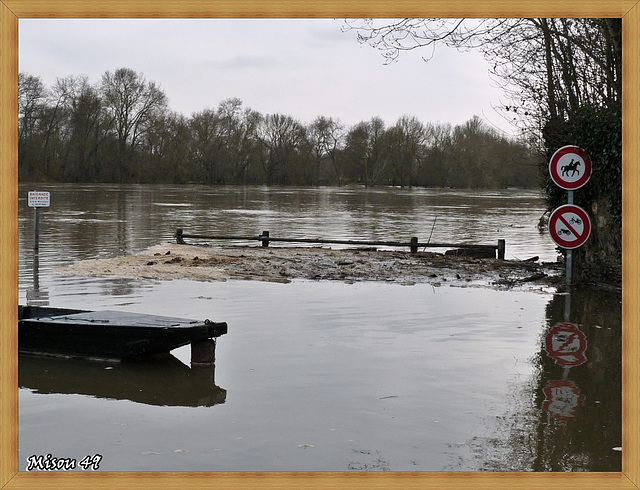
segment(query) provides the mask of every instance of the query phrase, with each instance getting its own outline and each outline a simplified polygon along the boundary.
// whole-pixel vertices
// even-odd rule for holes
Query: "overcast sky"
[[[379,51],[357,42],[355,32],[342,32],[343,20],[323,19],[306,20],[276,19],[245,20],[223,19],[19,19],[19,70],[41,77],[48,87],[59,77],[85,74],[93,84],[99,82],[103,73],[123,67],[130,68],[158,84],[168,96],[170,108],[187,116],[207,108],[215,109],[221,101],[234,97],[241,99],[244,105],[264,114],[279,113],[289,115],[307,124],[320,114],[337,119],[349,126],[379,115],[389,126],[404,114],[415,116],[423,122],[462,124],[476,114],[493,127],[514,134],[514,130],[496,109],[505,98],[488,73],[488,64],[478,52],[459,52],[441,47],[427,63],[421,57],[431,55],[429,50],[405,52],[396,63],[386,65]]]

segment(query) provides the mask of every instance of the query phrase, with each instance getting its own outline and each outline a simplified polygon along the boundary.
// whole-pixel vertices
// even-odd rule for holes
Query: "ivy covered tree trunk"
[[[558,148],[570,144],[575,145],[585,150],[592,164],[592,173],[590,181],[583,187],[574,192],[574,203],[584,209],[590,215],[592,226],[591,234],[585,245],[573,251],[574,263],[573,282],[605,284],[621,286],[622,254],[622,125],[621,108],[619,104],[609,108],[582,107],[569,121],[549,121],[544,130],[545,145],[548,150],[547,161]],[[567,192],[556,186],[551,180],[545,166],[546,178],[544,189],[549,207],[553,209],[567,202]]]

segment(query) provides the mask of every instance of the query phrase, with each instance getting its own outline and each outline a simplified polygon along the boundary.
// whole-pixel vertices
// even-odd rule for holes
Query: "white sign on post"
[[[28,191],[28,207],[50,207],[50,192],[44,191]]]
[[[46,191],[28,191],[28,206],[34,208],[34,251],[39,250],[39,209],[42,207],[50,207],[50,192]]]

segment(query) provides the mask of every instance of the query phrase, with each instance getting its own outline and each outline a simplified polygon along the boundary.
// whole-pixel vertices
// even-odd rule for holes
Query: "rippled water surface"
[[[190,367],[189,347],[179,348],[163,361],[115,364],[19,357],[20,469],[26,471],[28,456],[41,454],[80,460],[87,455],[101,454],[101,471],[621,471],[621,295],[577,290],[570,297],[570,318],[585,339],[584,362],[567,362],[568,356],[549,356],[547,341],[555,325],[567,321],[567,296],[550,291],[497,291],[492,289],[304,281],[281,284],[244,281],[206,282],[58,276],[52,270],[82,259],[132,253],[170,239],[178,226],[188,233],[252,236],[268,229],[273,236],[405,241],[416,235],[421,241],[493,244],[505,238],[507,259],[537,256],[548,261],[557,259],[554,244],[535,226],[545,207],[537,192],[515,190],[483,192],[413,189],[307,188],[69,185],[20,185],[19,290],[20,302],[151,313],[228,322],[230,332],[218,340],[215,369]],[[26,205],[27,190],[51,190],[51,207],[41,212],[40,252],[33,252],[33,211]]]

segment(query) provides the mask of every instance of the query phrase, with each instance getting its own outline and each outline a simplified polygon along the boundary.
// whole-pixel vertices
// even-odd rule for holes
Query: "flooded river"
[[[406,189],[73,185],[19,185],[19,298],[22,303],[142,312],[228,322],[230,332],[218,340],[215,368],[191,368],[189,347],[176,349],[168,359],[151,362],[104,363],[19,357],[19,464],[24,472],[33,454],[78,460],[91,456],[102,471],[621,471],[621,295],[574,288],[570,297],[550,289],[505,291],[488,288],[297,280],[285,284],[235,280],[216,282],[65,276],[53,272],[78,260],[134,253],[171,239],[177,227],[193,234],[256,235],[267,229],[272,236],[405,241],[416,235],[420,241],[495,244],[499,238],[506,240],[506,258],[556,260],[557,254],[548,234],[538,232],[537,222],[545,209],[539,194],[530,190],[480,191]],[[27,190],[50,190],[52,207],[40,211],[40,251],[33,252],[33,210],[27,207]]]

